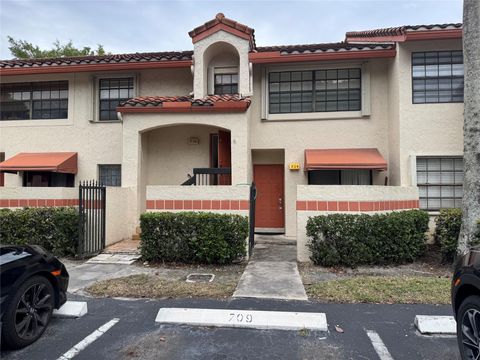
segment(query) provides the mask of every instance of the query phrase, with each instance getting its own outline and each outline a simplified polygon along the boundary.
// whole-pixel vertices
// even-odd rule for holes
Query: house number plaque
[[[289,163],[288,168],[289,166],[289,170],[293,170],[295,171],[300,169],[300,163],[296,162],[291,162],[293,163]]]

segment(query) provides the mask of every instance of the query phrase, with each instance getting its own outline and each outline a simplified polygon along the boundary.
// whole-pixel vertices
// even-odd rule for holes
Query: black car
[[[452,281],[452,304],[457,324],[457,338],[462,359],[480,359],[480,247],[474,247],[465,255],[459,258],[456,263],[454,275]]]
[[[69,275],[64,265],[54,256],[39,246],[22,246],[0,245],[0,278],[1,282],[0,305],[1,337],[2,347],[11,348],[19,348],[29,345],[38,339],[45,330],[51,318],[53,310],[61,307],[66,301],[66,293],[68,285]]]

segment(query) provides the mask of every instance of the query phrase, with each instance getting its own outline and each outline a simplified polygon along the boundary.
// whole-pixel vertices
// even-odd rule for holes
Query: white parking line
[[[369,330],[365,330],[376,352],[380,359],[381,360],[393,360],[393,358],[389,352],[387,348],[380,337],[375,331]]]
[[[118,318],[114,318],[105,324],[100,327],[74,346],[69,350],[58,358],[57,360],[67,360],[71,359],[76,356],[79,352],[83,350],[88,346],[95,341],[116,324],[119,320]]]

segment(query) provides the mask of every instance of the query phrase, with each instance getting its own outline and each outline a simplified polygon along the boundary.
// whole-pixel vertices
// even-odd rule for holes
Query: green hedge
[[[442,209],[439,216],[436,217],[435,221],[436,225],[434,239],[440,246],[443,261],[448,262],[452,262],[455,256],[458,242],[462,218],[462,210],[457,208],[451,209]]]
[[[452,262],[456,254],[462,219],[462,210],[457,208],[450,209],[442,209],[435,220],[436,224],[435,233],[435,241],[440,245],[443,261],[448,262]],[[474,237],[472,245],[479,244],[480,242],[480,225]]]
[[[241,216],[210,213],[192,212],[173,213],[163,212],[151,212],[142,214],[140,218],[141,228],[141,252],[143,260],[153,261],[217,264],[227,264],[241,256],[245,255],[246,245],[245,240],[248,235],[248,218]]]
[[[74,208],[60,207],[62,208],[28,208],[12,210],[6,209],[0,209],[0,244],[19,244],[17,245],[32,244],[39,245],[58,256],[74,256],[77,250],[78,238],[78,210]]]
[[[424,253],[426,247],[425,242],[425,233],[428,228],[428,214],[420,209],[382,214],[366,215],[336,214],[309,218],[306,228],[309,239],[308,246],[311,251],[311,259],[314,264],[326,266],[348,266],[353,267],[364,264],[373,265],[380,265],[404,263],[413,261]]]

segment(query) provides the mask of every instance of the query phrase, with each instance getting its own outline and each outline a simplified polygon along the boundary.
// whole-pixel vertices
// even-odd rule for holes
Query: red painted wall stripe
[[[0,208],[5,208],[28,207],[33,207],[31,208],[40,207],[59,207],[74,206],[78,206],[80,200],[76,199],[0,199]]]
[[[249,210],[249,200],[146,200],[146,209],[149,210],[197,210]]]
[[[358,211],[362,212],[383,211],[405,209],[419,209],[419,200],[396,200],[388,201],[390,200],[382,201],[330,201],[300,200],[296,202],[296,207],[297,211],[328,211],[345,212]]]

